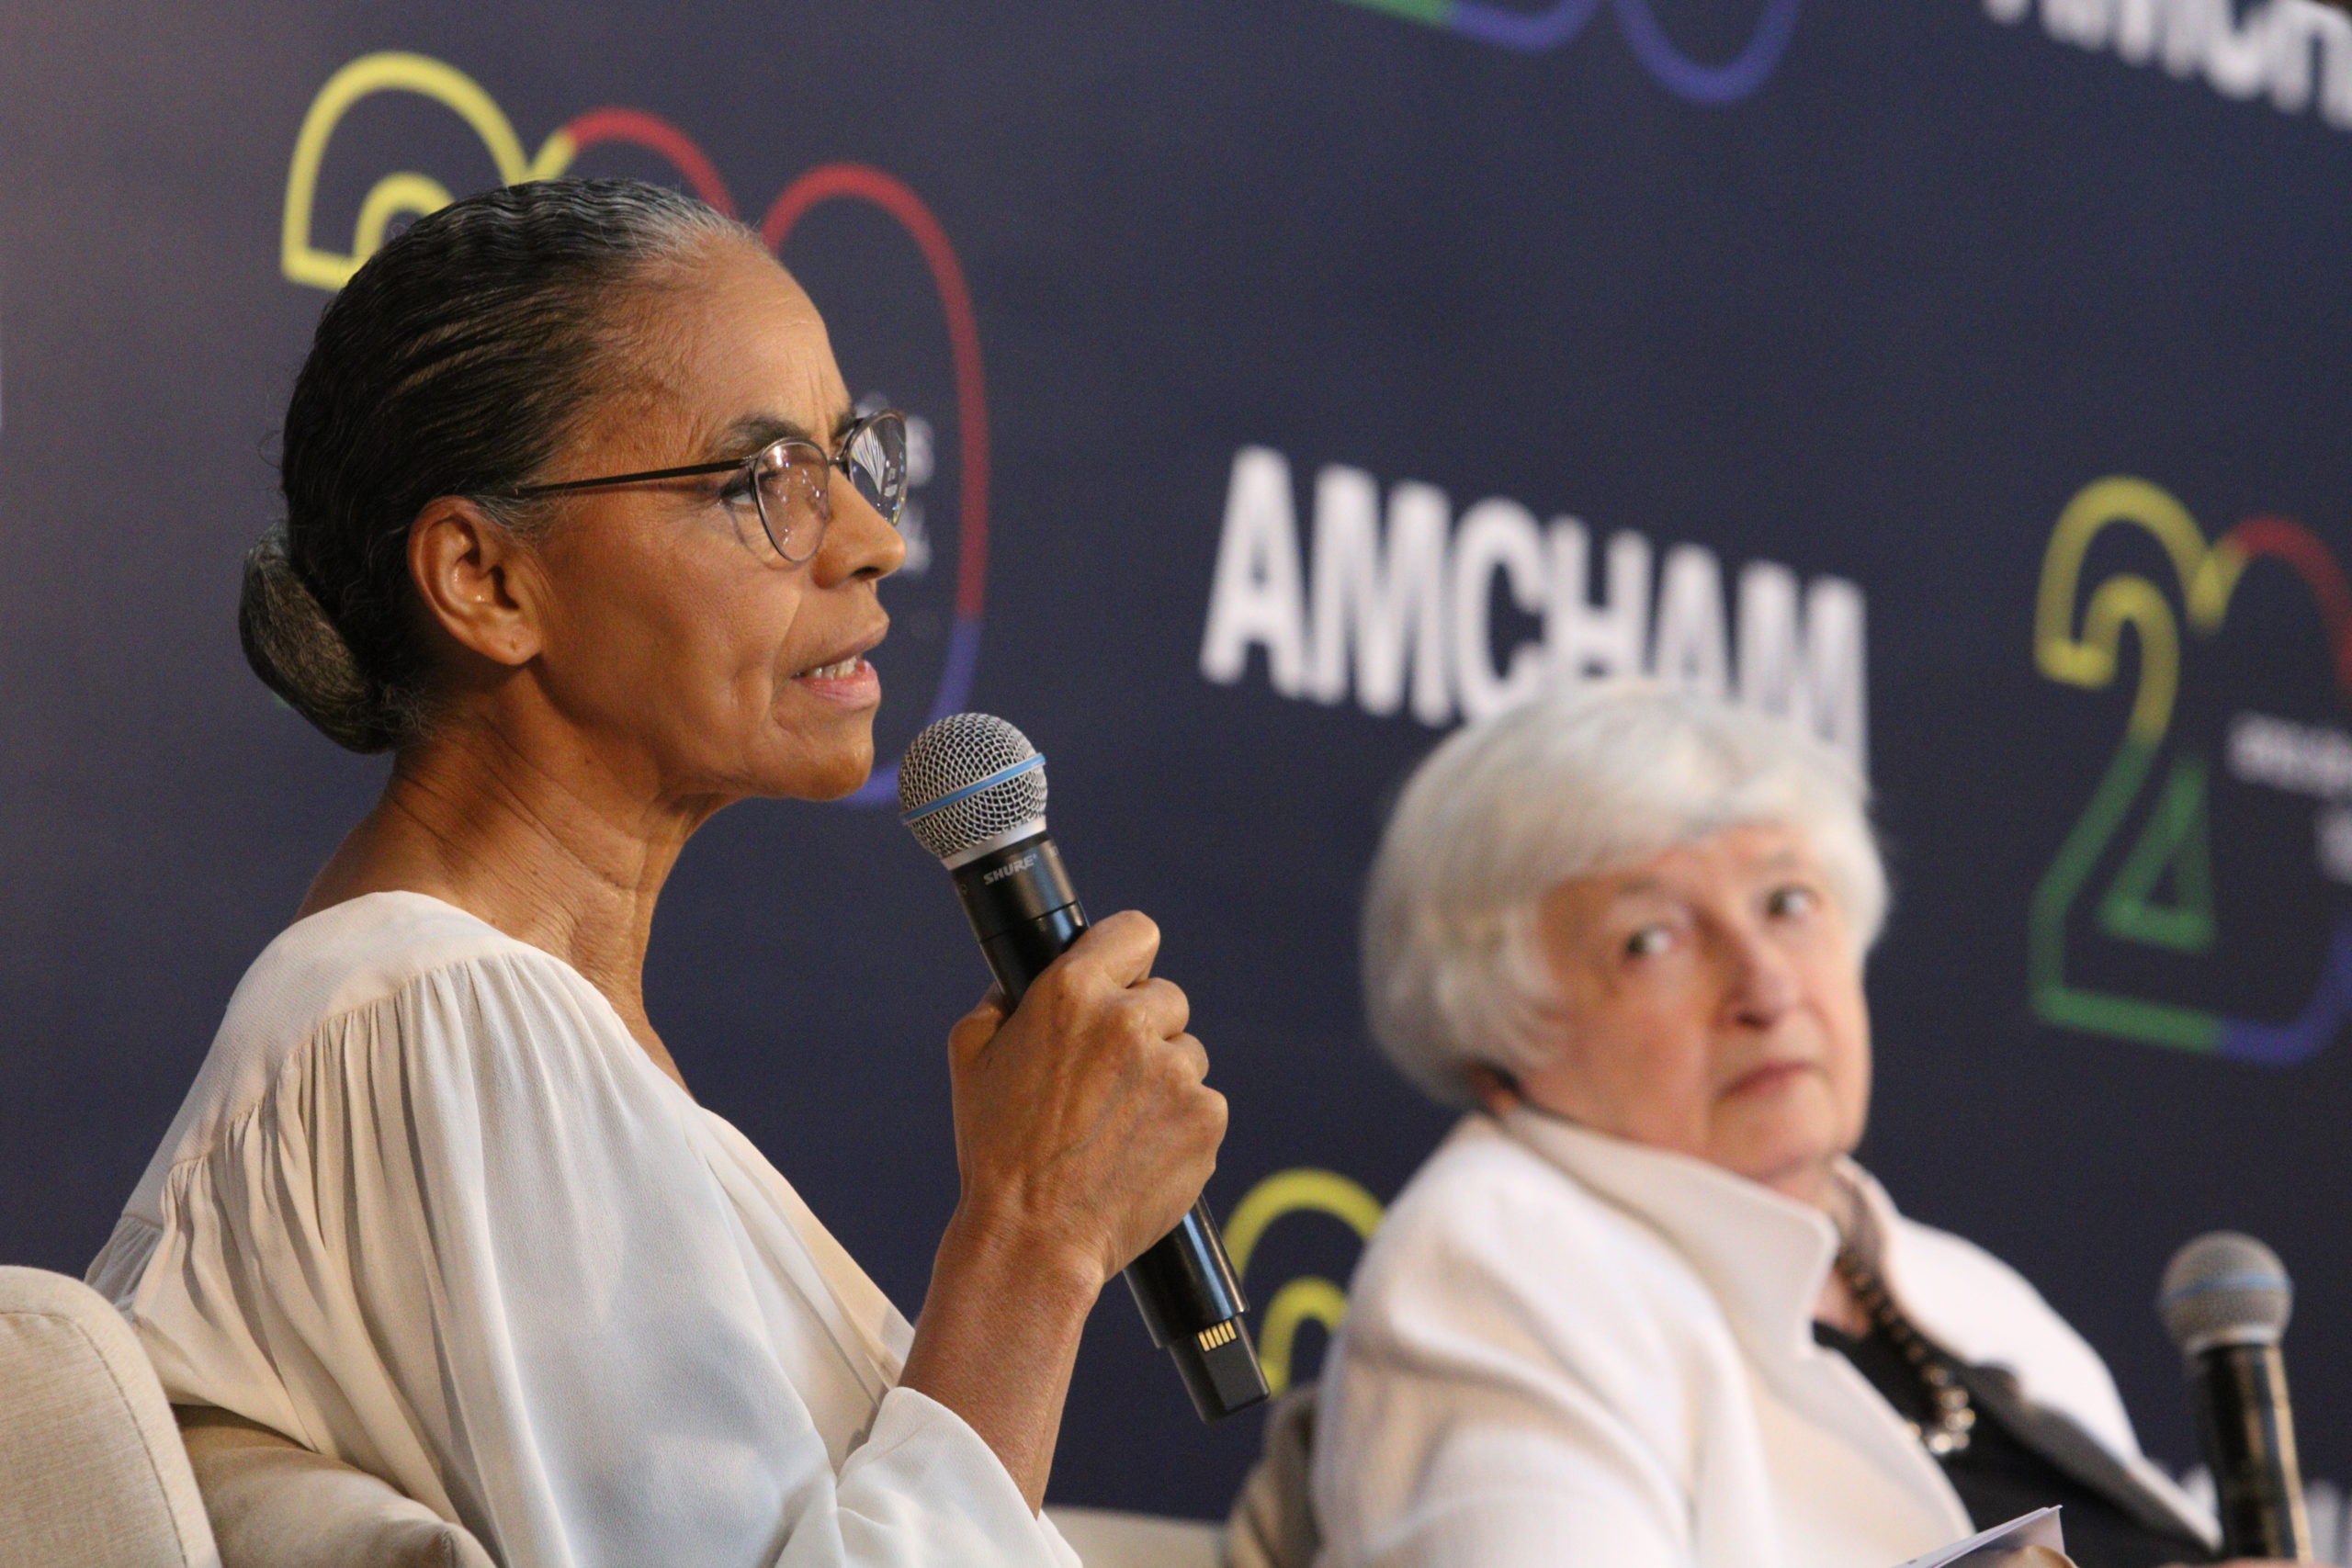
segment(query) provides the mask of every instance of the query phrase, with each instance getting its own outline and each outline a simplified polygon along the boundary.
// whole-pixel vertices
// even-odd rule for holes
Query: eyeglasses
[[[519,488],[503,493],[514,499],[734,471],[739,477],[719,491],[720,500],[737,503],[749,494],[769,541],[786,561],[798,565],[816,555],[831,517],[831,472],[838,468],[869,505],[895,528],[900,520],[908,487],[906,422],[903,412],[885,409],[851,423],[831,453],[797,436],[777,439],[749,457]]]

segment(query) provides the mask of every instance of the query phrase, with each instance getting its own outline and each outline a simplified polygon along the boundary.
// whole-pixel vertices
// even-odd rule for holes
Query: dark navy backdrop
[[[2158,1454],[2191,1457],[2175,1365],[2147,1303],[2170,1247],[2222,1223],[2271,1238],[2303,1287],[2292,1352],[2312,1469],[2352,1470],[2352,1257],[2341,1239],[2352,965],[2330,945],[2352,862],[2346,515],[2352,31],[2301,0],[2125,6],[2116,0],[1231,1],[1006,7],[280,3],[206,8],[85,0],[0,12],[0,1258],[80,1271],[165,1127],[232,987],[381,775],[313,735],[245,672],[232,627],[239,554],[272,514],[270,431],[372,191],[380,221],[536,165],[693,182],[770,227],[829,316],[851,382],[924,417],[923,571],[893,587],[887,735],[900,745],[941,694],[1012,716],[1052,756],[1057,833],[1092,905],[1153,911],[1235,1110],[1215,1201],[1248,1210],[1249,1288],[1307,1372],[1366,1221],[1446,1125],[1371,1057],[1357,1014],[1352,912],[1386,794],[1445,722],[1495,700],[1523,642],[1727,687],[1867,750],[1894,858],[1897,909],[1871,973],[1881,1077],[1867,1157],[1909,1207],[2016,1260],[2107,1354]],[[884,811],[753,803],[714,822],[684,859],[655,931],[652,1005],[696,1091],[764,1147],[897,1300],[913,1307],[953,1192],[941,1042],[984,980],[942,879]],[[1091,1325],[1055,1483],[1060,1500],[1219,1514],[1257,1442],[1254,1420],[1204,1431],[1116,1294]]]

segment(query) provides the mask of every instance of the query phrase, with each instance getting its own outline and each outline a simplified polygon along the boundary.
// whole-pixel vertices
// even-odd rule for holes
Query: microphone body
[[[2275,1343],[2217,1345],[2189,1357],[2188,1370],[2201,1448],[2214,1479],[2224,1548],[2227,1557],[2309,1561],[2312,1552],[2290,1407],[2280,1349]]]
[[[2158,1303],[2159,1314],[2184,1357],[2201,1450],[2214,1481],[2225,1556],[2309,1562],[2312,1550],[2280,1342],[2291,1311],[2291,1285],[2275,1252],[2250,1236],[2219,1231],[2198,1238],[2179,1250],[2165,1271]]]
[[[960,761],[954,726],[973,720],[1001,728],[1035,761],[1017,761],[957,789],[942,790],[926,804],[977,805],[970,793],[1023,784],[1023,772],[1035,773],[1031,795],[989,815],[973,815],[967,835],[1015,817],[1011,825],[961,846],[934,822],[916,829],[946,865],[983,954],[1008,1002],[1016,1005],[1037,976],[1084,933],[1088,920],[1044,821],[1042,761],[1012,727],[979,716],[956,716],[933,725],[910,746],[902,772],[902,800],[911,827],[926,816],[924,806],[910,803],[909,781],[919,777],[936,785],[936,753]],[[1204,1198],[1197,1199],[1180,1224],[1123,1271],[1154,1343],[1170,1355],[1200,1417],[1210,1422],[1266,1400],[1270,1391],[1242,1314],[1248,1306]]]
[[[1016,1005],[1034,980],[1085,931],[1089,924],[1054,843],[1041,829],[950,870],[953,882],[990,970],[1011,1003]]]

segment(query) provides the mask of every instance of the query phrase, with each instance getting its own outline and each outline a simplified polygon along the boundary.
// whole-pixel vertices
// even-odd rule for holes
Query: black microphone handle
[[[2281,1351],[2276,1344],[2224,1344],[2196,1352],[2187,1360],[2200,1442],[2215,1487],[2225,1557],[2309,1561],[2312,1553]]]
[[[1270,1391],[1242,1315],[1247,1304],[1204,1197],[1197,1199],[1179,1225],[1129,1265],[1123,1273],[1155,1344],[1170,1353],[1201,1419],[1211,1422],[1265,1400]],[[990,969],[1010,1004],[1017,1005],[1032,982],[1087,930],[1087,920],[1052,840],[1042,830],[953,869],[952,876]]]

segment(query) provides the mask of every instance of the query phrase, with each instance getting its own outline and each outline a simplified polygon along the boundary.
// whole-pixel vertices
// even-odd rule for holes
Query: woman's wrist
[[[1084,1319],[1106,1282],[1099,1261],[1067,1236],[1042,1226],[1006,1205],[974,1201],[968,1195],[958,1205],[943,1235],[933,1273],[967,1277],[996,1292],[1010,1291],[1038,1311]]]
[[[953,1409],[993,1450],[1034,1510],[1042,1505],[1060,1416],[1084,1324],[1102,1284],[1100,1266],[1049,1234],[968,1201],[960,1205],[941,1239],[930,1286],[900,1382]]]

